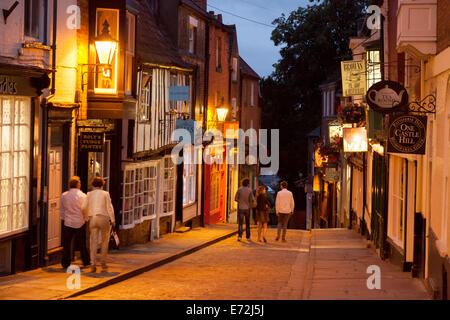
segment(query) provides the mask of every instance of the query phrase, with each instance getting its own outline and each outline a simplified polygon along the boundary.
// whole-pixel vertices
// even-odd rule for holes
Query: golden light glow
[[[381,144],[377,143],[373,143],[375,144],[371,144],[372,149],[376,152],[382,156],[384,156],[384,148]]]
[[[222,122],[225,121],[228,112],[228,108],[226,107],[218,107],[220,108],[216,108],[217,115],[218,121]]]
[[[367,131],[365,127],[360,127],[356,128],[343,128],[343,142],[344,152],[364,152],[368,151],[368,146]]]
[[[322,191],[321,190],[320,183],[320,179],[318,175],[315,175],[313,181],[313,191],[318,192]]]
[[[344,124],[336,125],[329,125],[329,135],[330,139],[331,139],[336,136],[343,137],[343,129],[346,128],[351,128],[352,126],[352,124],[346,123],[342,123]]]
[[[95,41],[95,45],[100,64],[106,65],[110,65],[111,64],[115,54],[117,46],[117,42],[111,39],[112,40],[99,40]]]

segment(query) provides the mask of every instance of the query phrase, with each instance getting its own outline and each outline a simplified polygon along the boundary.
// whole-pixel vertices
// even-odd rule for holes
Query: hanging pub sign
[[[427,118],[426,116],[405,115],[399,115],[391,118],[389,124],[387,152],[409,154],[425,154],[426,140]]]
[[[386,80],[375,83],[369,89],[366,95],[366,99],[369,105],[374,111],[382,113],[389,113],[402,110],[408,104],[409,100],[408,94],[406,90],[402,85],[397,82]]]
[[[104,138],[104,132],[81,132],[80,134],[79,145],[79,150],[81,151],[94,152],[103,152]]]
[[[366,71],[365,62],[362,60],[353,60],[349,61],[341,61],[341,69],[342,87],[343,97],[359,96],[363,96],[366,92],[366,77],[365,75]]]

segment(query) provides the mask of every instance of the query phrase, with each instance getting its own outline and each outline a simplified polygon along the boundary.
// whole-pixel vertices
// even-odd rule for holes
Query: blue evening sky
[[[208,0],[208,11],[213,11],[217,14],[222,13],[224,24],[236,24],[237,29],[239,50],[240,54],[247,62],[261,77],[270,75],[274,69],[272,65],[280,59],[279,50],[281,48],[275,46],[270,38],[273,27],[266,26],[245,20],[221,11],[216,8],[232,13],[239,16],[269,25],[284,12],[287,15],[300,6],[304,7],[310,2],[307,0]]]

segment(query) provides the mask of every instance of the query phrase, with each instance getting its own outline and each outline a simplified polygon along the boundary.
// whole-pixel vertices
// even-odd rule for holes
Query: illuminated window
[[[0,236],[5,236],[10,234],[28,229],[29,199],[30,144],[30,103],[29,99],[16,97],[0,96],[0,190]]]
[[[162,197],[161,201],[162,207],[161,214],[170,214],[174,212],[174,207],[175,185],[175,171],[174,164],[170,156],[164,158],[162,170],[163,170],[162,183]]]
[[[367,53],[367,88],[369,88],[374,84],[380,81],[381,81],[381,71],[380,52],[377,48],[376,50],[368,50]]]
[[[125,65],[126,63],[125,70],[125,90],[126,94],[131,95],[132,93],[132,89],[133,69],[135,53],[135,16],[127,11],[127,42],[125,56],[126,54]]]
[[[117,65],[118,61],[117,56],[118,48],[116,47],[115,53],[112,58],[110,66],[96,66],[95,81],[94,92],[100,94],[117,94]],[[109,25],[108,30],[112,38],[118,41],[119,39],[119,10],[98,8],[97,11],[95,35],[96,37],[101,34],[106,22]],[[98,58],[96,54],[96,63],[99,63]]]
[[[184,165],[183,176],[183,205],[188,205],[194,203],[196,199],[195,195],[196,187],[196,165],[194,162],[194,148],[192,147],[191,151],[183,155],[184,160],[183,167]]]

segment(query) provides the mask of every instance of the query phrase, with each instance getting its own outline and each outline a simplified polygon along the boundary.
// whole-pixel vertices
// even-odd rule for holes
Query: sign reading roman
[[[408,94],[405,88],[400,84],[396,82],[388,80],[384,80],[376,83],[370,87],[367,93],[366,98],[369,105],[374,111],[382,113],[389,113],[401,110],[408,104],[409,100]]]
[[[342,61],[341,64],[342,89],[344,97],[357,96],[361,96],[365,95],[366,91],[366,78],[365,74],[366,70],[364,61],[353,60],[351,61]]]
[[[426,140],[427,116],[403,115],[398,116],[395,116],[390,119],[388,137],[387,152],[409,154],[425,154]]]
[[[102,132],[81,132],[80,137],[79,144],[80,142],[79,149],[80,151],[95,152],[103,152],[104,138],[104,133]]]

